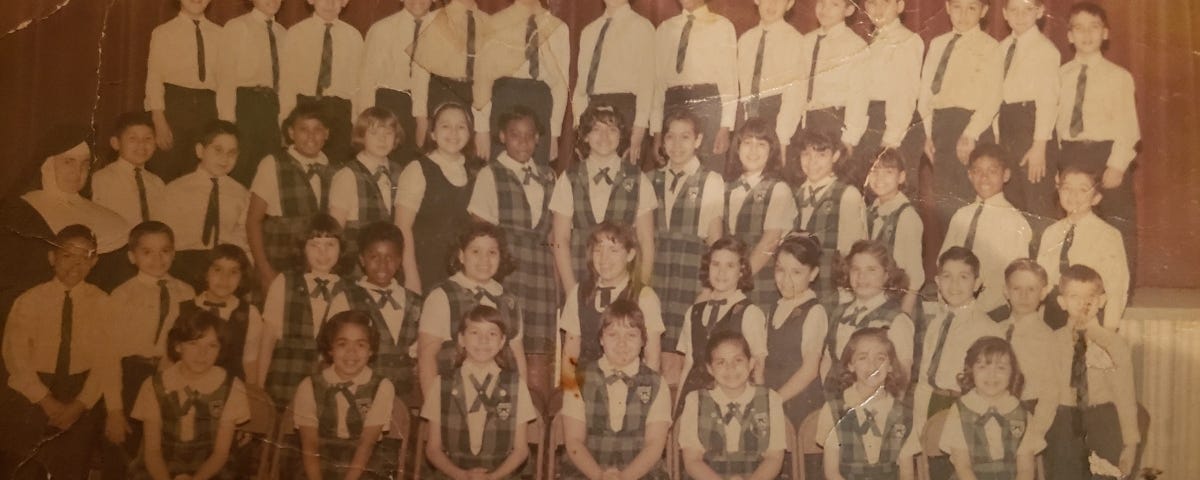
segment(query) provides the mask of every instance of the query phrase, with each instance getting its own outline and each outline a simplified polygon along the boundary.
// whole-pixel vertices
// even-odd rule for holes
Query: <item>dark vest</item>
[[[705,450],[704,459],[705,463],[721,476],[748,475],[752,474],[762,460],[762,455],[769,446],[770,432],[773,422],[782,422],[783,419],[770,419],[769,396],[770,390],[764,386],[749,386],[755,390],[754,398],[747,405],[743,405],[739,421],[741,426],[740,450],[735,453],[726,453],[725,426],[721,419],[721,411],[711,395],[711,390],[703,389],[697,392],[698,405],[697,432],[700,441]]]
[[[615,431],[610,428],[608,407],[609,403],[607,383],[604,374],[596,364],[590,363],[582,367],[580,394],[584,402],[587,433],[586,444],[589,452],[602,467],[622,468],[630,463],[641,451],[644,446],[645,428],[652,404],[662,385],[661,377],[642,363],[637,374],[628,380],[625,415],[620,430]]]
[[[578,164],[573,170],[566,174],[572,188],[573,213],[572,226],[574,231],[571,237],[572,262],[576,278],[586,278],[588,273],[587,265],[586,242],[593,227],[604,221],[609,221],[632,226],[637,215],[641,176],[640,169],[626,162],[622,162],[619,171],[612,173],[613,183],[608,200],[604,218],[595,218],[591,206],[591,188],[592,182],[585,163]]]
[[[463,381],[460,369],[455,369],[448,375],[442,377],[440,388],[441,399],[440,404],[442,443],[447,455],[457,467],[465,469],[482,468],[491,470],[502,464],[511,451],[514,432],[525,425],[517,425],[517,407],[519,403],[519,378],[516,372],[511,370],[501,370],[491,397],[483,402],[487,417],[485,421],[480,452],[477,456],[471,452],[467,416],[470,405],[466,404],[465,389],[475,387]]]
[[[323,194],[318,198],[312,190],[306,172],[298,161],[285,150],[275,155],[276,170],[281,216],[277,217],[268,217],[264,220],[263,227],[264,246],[271,266],[280,272],[297,268],[303,265],[303,259],[297,238],[302,238],[314,214],[327,212],[328,191],[334,168],[326,166],[318,171]]]
[[[476,169],[468,167],[468,182],[462,187],[455,186],[446,179],[438,165],[426,157],[416,159],[426,181],[425,193],[419,210],[416,214],[412,228],[415,249],[421,283],[426,287],[426,293],[447,278],[450,256],[459,234],[470,222],[467,206],[472,192]]]
[[[437,355],[438,373],[445,376],[454,371],[458,358],[457,333],[466,313],[478,305],[480,301],[475,298],[475,293],[463,287],[453,280],[447,280],[440,285],[447,297],[450,313],[449,321],[451,338],[443,342],[442,346]],[[523,322],[521,305],[517,297],[506,291],[500,295],[491,299],[497,306],[502,318],[506,324],[508,343],[499,355],[510,365],[515,368],[516,360],[511,348],[511,343],[521,329]]]
[[[603,350],[600,341],[603,311],[595,308],[596,298],[599,294],[598,288],[592,288],[592,295],[583,295],[585,288],[582,284],[578,287],[577,302],[581,347],[578,361],[580,365],[593,363],[603,355]],[[641,291],[640,287],[634,288],[632,278],[626,288],[612,295],[612,301],[623,299],[632,301],[636,303]]]
[[[380,337],[379,350],[375,355],[373,370],[391,381],[397,392],[406,391],[414,381],[413,374],[414,359],[410,358],[408,348],[417,340],[419,320],[422,308],[422,298],[402,287],[397,291],[393,290],[392,296],[402,296],[404,302],[403,318],[397,340],[397,332],[392,332],[379,309],[378,294],[355,283],[345,291],[350,309],[368,312]]]
[[[239,303],[230,314],[220,326],[221,349],[216,364],[225,369],[228,374],[244,381],[245,377],[244,364],[244,351],[249,321],[250,304],[243,300],[239,299]],[[179,316],[182,317],[203,309],[192,300],[187,300],[179,303]]]
[[[882,440],[878,462],[873,464],[868,462],[862,439],[864,428],[870,429],[870,424],[860,424],[856,413],[848,408],[844,400],[839,395],[829,400],[831,411],[838,420],[835,425],[841,446],[839,466],[842,474],[845,478],[884,479],[897,478],[898,474],[897,460],[901,449],[911,431],[912,423],[911,407],[896,399],[882,430]]]
[[[980,480],[1005,480],[1015,478],[1017,472],[1016,465],[1016,451],[1027,429],[1029,415],[1025,408],[1018,403],[1018,407],[1007,413],[997,413],[995,418],[1001,429],[1001,440],[1003,444],[1004,457],[1000,460],[993,460],[989,453],[989,443],[987,439],[985,426],[989,418],[988,412],[980,413],[969,409],[960,398],[956,401],[960,417],[961,425],[971,459],[972,470]]]

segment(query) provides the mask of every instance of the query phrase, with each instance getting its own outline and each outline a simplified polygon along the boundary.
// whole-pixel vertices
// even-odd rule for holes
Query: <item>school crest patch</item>
[[[633,191],[635,184],[635,178],[627,178],[622,181],[622,187],[627,193]]]
[[[688,190],[687,194],[687,198],[690,200],[695,200],[699,195],[699,187],[690,187]]]
[[[1026,421],[1012,421],[1010,427],[1011,433],[1014,438],[1022,438],[1026,430]]]
[[[370,408],[373,399],[369,398],[356,398],[355,403],[357,408],[361,415],[366,416]]]
[[[907,435],[907,427],[902,424],[896,424],[893,429],[892,436],[898,439],[904,439]]]
[[[224,400],[213,400],[208,403],[209,412],[212,418],[220,418],[222,414],[225,403]]]
[[[752,199],[754,203],[763,203],[765,200],[767,195],[766,191],[759,191],[755,193]]]
[[[507,420],[511,416],[512,412],[512,402],[499,402],[496,407],[496,411],[497,417],[501,420]]]
[[[651,386],[639,386],[637,389],[637,395],[639,400],[644,404],[649,403],[651,399]]]

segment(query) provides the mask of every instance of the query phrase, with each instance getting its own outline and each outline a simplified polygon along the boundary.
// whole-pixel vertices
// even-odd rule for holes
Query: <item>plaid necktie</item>
[[[947,67],[953,50],[957,42],[963,36],[957,32],[947,45],[940,58],[931,86],[931,92],[936,95],[940,92]]]
[[[740,415],[740,405],[734,402],[727,403],[727,409],[725,414],[722,418],[724,425],[728,425],[734,418],[738,418]]]
[[[477,393],[474,401],[468,411],[468,413],[474,413],[484,406],[485,406],[485,402],[490,402],[490,399],[487,394],[488,389],[493,379],[493,375],[489,373],[481,383],[473,374],[468,375],[473,387]]]
[[[394,310],[398,310],[401,308],[399,302],[393,297],[391,289],[374,289],[374,291],[379,296],[379,300],[377,304],[377,308],[382,309],[385,305],[389,305]]]
[[[939,337],[934,349],[929,368],[927,372],[927,381],[930,386],[937,388],[937,384],[935,380],[940,361],[951,324],[955,317],[955,313],[950,313],[943,322],[939,332]]]
[[[203,37],[200,26],[200,20],[193,20],[197,55],[198,78],[200,82],[206,82],[206,71],[205,50]]]
[[[539,44],[536,19],[536,15],[530,15],[527,20],[526,24],[525,43],[525,56],[529,66],[528,71],[530,78],[536,80],[539,76],[539,61],[538,48]]]
[[[326,90],[331,84],[333,48],[332,30],[332,23],[326,23],[325,26],[317,81],[316,92],[316,97],[321,98]]]
[[[1075,137],[1081,134],[1084,130],[1083,107],[1087,82],[1087,73],[1088,65],[1083,63],[1078,76],[1069,130],[1070,136]]]
[[[594,89],[600,63],[603,46],[607,31],[612,22],[612,17],[608,17],[602,26],[598,36],[596,44],[594,48],[587,76],[586,93],[590,96],[594,94]]]
[[[682,73],[688,47],[691,32],[695,18],[694,14],[688,13],[687,16],[687,20],[682,30],[678,44],[675,69],[677,73]]]
[[[984,203],[980,202],[973,215],[969,225],[968,231],[963,244],[964,248],[969,250],[973,250],[973,246],[975,239],[979,221],[984,208]]]

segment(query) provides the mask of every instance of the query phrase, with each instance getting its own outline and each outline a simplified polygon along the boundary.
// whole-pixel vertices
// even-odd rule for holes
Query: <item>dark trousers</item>
[[[737,121],[735,125],[735,130],[740,129],[749,118],[758,118],[766,122],[771,131],[775,131],[777,126],[778,116],[782,107],[782,94],[776,94],[774,95],[750,97],[744,101],[738,103]]]
[[[351,113],[352,109],[350,100],[331,96],[315,97],[303,95],[297,95],[297,105],[314,103],[318,105],[328,123],[329,136],[323,149],[331,165],[336,168],[342,165],[353,157],[350,138],[352,125]]]
[[[102,476],[106,480],[117,480],[128,478],[128,468],[142,446],[143,427],[141,422],[128,418],[131,412],[142,384],[153,375],[157,368],[156,361],[144,357],[130,356],[121,359],[121,393],[124,406],[123,413],[126,417],[131,431],[126,436],[125,442],[121,444],[112,444],[105,438],[102,442],[102,453],[104,458]]]
[[[864,185],[871,168],[882,149],[883,136],[886,128],[886,101],[872,101],[867,105],[868,125],[854,151],[846,163],[846,182],[855,185]],[[906,177],[902,190],[911,199],[917,199],[919,170],[925,137],[919,114],[914,111],[906,134],[898,150],[904,161],[904,169]],[[871,201],[874,197],[869,188],[864,188],[864,195]]]
[[[177,251],[170,267],[170,274],[190,285],[198,292],[204,291],[206,283],[207,265],[211,250],[209,249],[201,250],[185,250]]]
[[[967,175],[967,168],[957,157],[957,144],[974,112],[963,108],[945,108],[934,110],[931,129],[935,152],[932,162],[933,170],[933,205],[938,221],[936,233],[939,242],[945,236],[950,219],[958,209],[974,201],[976,195]],[[990,130],[985,130],[978,139],[978,143],[992,143],[994,140]]]
[[[256,172],[259,162],[267,155],[278,151],[282,144],[279,123],[279,103],[277,94],[273,89],[266,87],[239,87],[236,91],[236,122],[239,132],[239,159],[229,176],[248,188]]]
[[[446,103],[457,103],[471,109],[473,98],[472,82],[468,80],[458,80],[431,74],[428,88],[427,115],[432,123],[434,114],[440,106]]]
[[[1054,420],[1047,434],[1047,450],[1043,453],[1047,480],[1071,480],[1091,478],[1111,478],[1091,474],[1087,458],[1093,452],[1114,465],[1118,464],[1120,455],[1123,449],[1123,438],[1115,406],[1111,403],[1107,403],[1088,407],[1082,410],[1076,407],[1059,406]]]
[[[1103,189],[1101,185],[1102,199],[1095,209],[1097,215],[1115,227],[1122,235],[1124,242],[1129,267],[1131,274],[1135,271],[1137,252],[1136,217],[1136,206],[1132,183],[1133,164],[1125,172],[1120,186],[1112,189]],[[1095,174],[1099,179],[1103,174],[1112,146],[1112,141],[1092,142],[1060,141],[1057,156],[1059,169],[1074,166]]]
[[[399,91],[383,88],[378,88],[375,93],[375,106],[388,109],[397,116],[402,131],[401,136],[402,141],[389,155],[390,159],[400,165],[405,165],[410,160],[414,158],[417,152],[416,141],[416,120],[412,113],[413,102],[410,91]]]
[[[715,84],[698,84],[696,85],[679,85],[668,88],[664,96],[664,121],[675,109],[687,109],[700,120],[699,131],[703,136],[701,145],[697,155],[704,167],[710,171],[725,173],[725,155],[713,155],[713,147],[716,136],[721,126],[722,107],[719,89]],[[665,124],[661,130],[666,131]]]
[[[1046,152],[1046,175],[1038,182],[1029,182],[1028,166],[1019,165],[1033,144],[1036,108],[1033,101],[1018,103],[1005,103],[1001,105],[998,118],[998,142],[1008,154],[1008,165],[1011,175],[1004,189],[1005,197],[1017,208],[1022,211],[1033,231],[1033,240],[1030,250],[1036,254],[1042,233],[1051,224],[1060,217],[1054,183],[1054,174],[1057,170],[1055,165],[1053,152]]]
[[[948,455],[929,457],[929,471],[931,480],[947,480],[951,478],[954,472],[954,468],[949,459]],[[957,401],[958,397],[956,396],[942,394],[934,392],[930,399],[927,412],[930,417],[937,413],[948,409]]]
[[[499,121],[501,116],[518,106],[523,106],[534,112],[543,133],[539,138],[532,157],[538,165],[548,166],[550,161],[551,135],[551,116],[553,101],[549,87],[545,82],[538,80],[503,77],[493,83],[491,108],[489,122],[491,134],[492,154],[490,160],[495,159],[505,148],[499,141],[500,126]]]
[[[194,170],[198,162],[195,153],[195,145],[205,124],[217,118],[216,95],[213,90],[188,88],[165,83],[164,104],[164,114],[174,139],[171,150],[157,152],[146,165],[147,169],[161,177],[163,181],[168,183],[176,178]]]
[[[605,93],[590,95],[588,103],[588,107],[595,105],[605,105],[610,106],[624,119],[626,126],[631,126],[635,119],[636,115],[636,96],[632,93]],[[630,145],[629,149],[643,149],[647,138],[643,138],[643,145]],[[618,152],[620,154],[624,156],[625,152]],[[581,114],[583,112],[575,112]],[[640,158],[648,158],[644,156]]]
[[[77,421],[64,431],[48,425],[48,418],[39,406],[29,402],[23,395],[4,385],[0,385],[0,410],[4,416],[0,421],[0,479],[45,479],[48,473],[53,479],[82,480],[87,477],[90,460],[103,421],[102,414],[103,408],[93,408],[84,412]],[[38,373],[40,380],[49,388],[51,396],[60,402],[69,403],[76,399],[91,372],[82,372],[74,375],[58,376],[46,373]]]

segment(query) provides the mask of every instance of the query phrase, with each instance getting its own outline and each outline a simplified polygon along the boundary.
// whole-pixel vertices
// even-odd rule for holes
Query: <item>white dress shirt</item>
[[[623,431],[627,404],[628,386],[625,381],[619,380],[606,385],[608,400],[606,407],[608,425],[611,430],[616,432]],[[653,423],[671,423],[670,395],[665,382],[660,380],[660,387],[654,397],[649,400],[650,407],[642,425],[630,425],[631,428],[645,429],[646,425]],[[561,415],[584,423],[588,423],[587,406],[577,390],[564,394]],[[605,355],[597,361],[597,366],[605,377],[612,375],[619,371],[629,377],[635,376],[639,372],[641,361],[634,361],[622,367],[614,367]]]
[[[383,432],[388,431],[391,424],[395,393],[393,384],[388,378],[382,378],[369,408],[362,416],[362,428],[381,426]],[[314,386],[311,377],[305,377],[298,385],[293,402],[294,426],[297,430],[301,427],[318,428],[321,405],[314,395]],[[320,374],[323,380],[332,386],[348,381],[353,383],[348,387],[353,394],[370,382],[373,373],[370,367],[365,367],[351,379],[345,380],[331,367],[325,367]],[[360,408],[357,404],[352,406],[343,394],[335,394],[336,416],[336,438],[347,439],[353,438],[347,426],[347,415],[350,408]]]
[[[1096,270],[1103,281],[1107,299],[1104,310],[1103,326],[1114,331],[1118,328],[1127,304],[1130,281],[1130,275],[1122,236],[1119,231],[1090,212],[1075,223],[1075,231],[1072,244],[1067,252],[1070,265],[1081,264]],[[1065,238],[1072,224],[1068,218],[1057,221],[1046,229],[1039,244],[1037,262],[1047,270],[1049,285],[1057,286],[1061,275],[1060,260]],[[1055,301],[1049,297],[1046,301]]]
[[[939,255],[954,246],[964,246],[976,211],[983,206],[978,219],[971,249],[980,261],[979,277],[983,283],[983,290],[978,297],[979,302],[985,310],[1006,304],[1004,293],[1005,281],[1004,271],[1013,260],[1029,257],[1029,246],[1032,239],[1032,230],[1023,214],[1008,201],[1001,192],[986,199],[977,198],[975,202],[962,207],[952,216]]]
[[[595,219],[603,219],[606,214],[612,189],[619,186],[609,184],[602,179],[598,182],[592,180],[602,169],[607,168],[610,176],[615,180],[617,172],[621,170],[623,163],[622,159],[614,155],[609,157],[588,157],[579,168],[586,168],[589,184],[589,195],[591,211]],[[555,213],[569,217],[573,217],[575,207],[574,203],[573,188],[570,177],[572,172],[565,172],[557,178],[551,197],[549,209]],[[651,211],[659,206],[651,183],[644,173],[638,173],[640,185],[638,190],[637,213],[641,215]],[[632,180],[626,176],[626,181]]]
[[[165,184],[160,177],[141,167],[135,166],[120,158],[91,175],[92,201],[119,214],[132,226],[142,222],[140,201],[137,186],[135,168],[141,168],[141,174],[146,194],[146,202],[150,220],[161,220],[165,212],[169,208],[165,202]]]
[[[492,168],[504,168],[508,170],[519,179],[523,179],[525,175],[525,167],[531,168],[534,175],[538,174],[538,167],[531,158],[526,163],[522,164],[513,159],[505,152],[501,152],[497,158],[497,162],[489,168],[485,168],[480,171],[476,178],[471,198],[467,207],[468,212],[492,224],[498,224],[500,217],[495,178]],[[545,203],[545,188],[541,182],[534,180],[521,184],[530,209],[530,223],[527,227],[532,228],[538,225],[547,207]]]
[[[853,421],[858,425],[866,420],[868,411],[873,412],[877,427],[882,434],[893,408],[905,408],[903,403],[896,402],[895,398],[882,389],[877,394],[863,395],[854,385],[842,391],[845,407],[854,409],[847,413],[847,417],[836,418],[828,402],[819,413],[815,438],[819,445],[835,445],[840,448],[843,443],[836,425],[843,421]],[[883,438],[869,429],[860,439],[869,463],[878,464]],[[910,429],[897,457],[906,460],[920,452],[921,444],[918,436]],[[854,419],[846,418],[854,414]]]
[[[375,94],[377,89],[381,88],[410,93],[412,101],[411,115],[415,118],[425,117],[427,113],[429,74],[413,57],[413,39],[417,38],[417,46],[426,39],[423,35],[432,23],[433,16],[428,13],[421,19],[420,31],[414,36],[417,20],[406,8],[375,22],[368,31],[365,40],[358,93],[354,103],[354,112],[360,112],[375,104]],[[405,133],[411,137],[415,132]]]
[[[885,127],[882,139],[884,145],[899,146],[908,132],[916,106],[917,97],[921,87],[921,67],[925,46],[922,38],[907,28],[898,19],[887,25],[877,28],[869,45],[865,69],[867,100],[885,102]]]
[[[427,184],[423,169],[419,162],[414,160],[408,163],[397,179],[396,195],[392,205],[396,207],[404,207],[416,213],[420,210],[425,194]],[[426,157],[437,165],[442,174],[450,184],[459,187],[465,186],[469,180],[464,157],[449,158],[434,152]]]
[[[274,33],[276,54],[279,65],[281,82],[283,73],[282,60],[282,50],[286,37],[286,28],[258,9],[253,9],[247,13],[229,20],[224,26],[221,33],[221,66],[218,79],[217,99],[218,113],[221,119],[233,122],[236,118],[237,87],[257,87],[274,88],[274,79],[272,67],[270,36],[267,29]]]
[[[683,410],[679,418],[679,448],[695,450],[704,451],[705,447],[698,435],[699,392],[690,392],[685,400]],[[756,412],[756,414],[766,413],[770,429],[768,440],[764,453],[783,450],[786,446],[786,439],[782,403],[775,391],[768,390],[768,412]],[[720,387],[709,390],[712,399],[717,405],[718,414],[723,417],[728,410],[728,404],[733,403],[739,407],[738,411],[744,413],[745,409],[754,399],[756,389],[748,383],[742,393],[733,397],[728,396]],[[740,416],[734,416],[729,423],[724,425],[725,440],[724,453],[736,453],[741,451],[742,424]]]
[[[174,233],[176,250],[201,250],[214,247],[212,238],[207,245],[203,240],[204,225],[214,178],[218,189],[218,213],[217,236],[213,238],[221,243],[230,243],[247,250],[246,218],[249,200],[249,190],[227,175],[213,176],[201,168],[176,179],[166,186],[165,192],[166,204],[172,206],[164,215],[165,223],[171,227]]]
[[[848,255],[851,247],[857,240],[867,239],[866,216],[866,207],[862,195],[856,187],[848,186],[843,191],[841,198],[836,200],[838,203],[837,250],[844,255]],[[813,192],[818,203],[826,196],[832,195],[832,184],[838,179],[834,176],[830,176],[816,181],[807,181],[801,185],[800,190],[808,198],[809,192]],[[801,217],[801,226],[807,225],[815,211],[815,205],[806,205],[798,210]],[[818,234],[823,232],[814,232]]]
[[[343,292],[334,293],[333,288],[340,278],[333,274],[325,274],[305,273],[303,277],[309,293],[316,292],[317,285],[314,279],[321,278],[328,281],[327,287],[332,295],[328,302],[320,295],[309,297],[313,337],[316,338],[324,321],[336,314],[349,310],[348,302]],[[276,339],[282,338],[284,327],[283,322],[287,319],[283,319],[287,292],[285,292],[285,279],[283,275],[278,275],[268,288],[264,303],[263,314],[264,332]]]
[[[296,106],[296,95],[316,96],[326,25],[331,25],[332,51],[329,86],[323,90],[323,96],[353,100],[359,87],[359,71],[363,47],[363,37],[356,28],[339,19],[327,21],[315,14],[295,24],[289,29],[281,51],[282,59],[279,97],[281,123]]]
[[[272,216],[282,216],[282,210],[279,190],[278,171],[276,155],[272,154],[263,158],[257,168],[255,176],[250,187],[250,192],[264,201],[267,207],[266,214]],[[287,151],[289,155],[300,163],[301,170],[305,171],[313,164],[325,166],[329,166],[329,161],[323,152],[319,152],[316,158],[309,158],[302,155],[292,145]],[[316,199],[321,198],[323,188],[320,176],[314,175],[308,181]]]
[[[703,185],[696,235],[702,238],[708,237],[712,223],[719,221],[723,214],[724,190],[724,182],[719,174],[714,172],[707,172]],[[668,228],[672,219],[674,205],[683,189],[684,182],[688,181],[701,167],[699,159],[694,156],[683,167],[684,176],[680,178],[679,187],[673,191],[670,187],[674,176],[672,165],[667,165],[660,168],[664,173],[664,198],[659,201],[660,205],[664,210],[666,224],[658,228]]]
[[[498,79],[506,77],[530,80],[530,67],[525,55],[525,39],[528,18],[532,16],[536,19],[538,43],[538,79],[546,84],[551,92],[552,104],[549,128],[551,137],[559,137],[568,98],[568,81],[571,50],[569,29],[566,24],[540,5],[532,9],[522,3],[514,3],[491,17],[491,33],[479,53],[476,80],[473,85],[475,106],[483,106],[475,117],[476,132],[490,132],[491,103],[493,83]]]
[[[1056,71],[1061,64],[1061,54],[1055,45],[1038,28],[1034,27],[1019,36],[1011,34],[1000,43],[999,52],[1003,62],[1009,49],[1015,42],[1017,46],[1007,73],[1004,77],[1002,90],[1004,103],[1020,103],[1028,101],[1035,101],[1034,139],[1045,141],[1050,139],[1054,129],[1059,99],[1059,78],[1055,75],[1048,75],[1047,72]],[[1023,156],[1025,152],[1009,152],[1014,156],[1019,155]]]
[[[780,230],[785,232],[791,230],[798,212],[790,189],[785,182],[780,181],[775,185],[769,195],[763,230]],[[744,188],[735,188],[728,192],[728,216],[725,220],[731,233],[737,230],[737,223],[738,215],[746,201],[749,190]],[[753,175],[744,175],[738,180],[747,182],[751,190],[764,179],[760,173]],[[752,230],[760,227],[756,225],[742,226]]]
[[[193,390],[202,395],[210,395],[221,387],[229,374],[220,366],[213,366],[196,378],[188,379],[182,372],[183,367],[179,362],[166,367],[162,372],[162,386],[165,393],[175,401],[181,404],[187,400],[187,390]],[[219,415],[219,423],[230,428],[250,420],[250,409],[245,385],[240,379],[234,378],[231,382],[229,393],[219,408],[219,412],[210,412]],[[143,422],[150,421],[163,422],[160,403],[151,378],[147,378],[140,387],[129,417]],[[196,409],[189,405],[185,414],[179,418],[179,440],[187,442],[195,439]]]
[[[935,38],[931,41],[922,71],[922,85],[918,101],[918,109],[924,122],[927,138],[932,138],[932,118],[934,110],[955,107],[974,111],[962,135],[976,139],[991,126],[1000,104],[1002,93],[1003,67],[1003,55],[999,50],[999,43],[987,33],[976,27],[966,32],[951,31]],[[936,95],[932,91],[932,85],[943,53],[954,36],[961,33],[961,37],[955,44],[945,68],[940,90]]]
[[[450,330],[451,319],[450,301],[443,286],[438,286],[427,295],[422,307],[418,330],[421,334],[425,334],[444,340],[453,340],[455,333]],[[469,278],[460,271],[448,277],[447,281],[456,283],[464,289],[470,291],[482,288],[493,297],[498,297],[504,293],[503,286],[493,279],[480,284]],[[479,300],[479,304],[498,307],[487,295]],[[523,335],[523,324],[518,326],[520,329],[510,341],[515,342],[520,342]]]
[[[759,23],[741,35],[737,44],[738,63],[737,67],[741,101],[746,102],[751,100],[753,81],[758,45],[765,35],[764,49],[758,94],[763,98],[782,94],[780,111],[776,120],[776,133],[781,142],[787,144],[800,124],[803,111],[806,85],[802,79],[807,77],[807,72],[796,59],[796,52],[803,42],[803,35],[787,22],[780,20],[768,25]]]
[[[1129,71],[1099,55],[1087,57],[1078,56],[1061,67],[1059,75],[1061,88],[1059,97],[1057,119],[1057,132],[1060,140],[1072,140],[1113,141],[1112,150],[1106,163],[1108,167],[1125,170],[1136,155],[1135,147],[1140,138],[1140,129],[1136,107],[1134,81]],[[1083,131],[1077,136],[1070,134],[1070,127],[1080,70],[1085,63],[1088,67],[1082,107]]]
[[[844,107],[844,128],[841,138],[842,142],[851,145],[856,145],[865,131],[867,120],[866,114],[867,102],[866,87],[867,43],[843,22],[839,22],[827,29],[821,28],[807,34],[798,47],[799,59],[799,68],[803,69],[802,77],[805,84],[805,98],[812,97],[806,103],[806,110],[810,111],[833,107]],[[816,43],[822,36],[817,60],[812,92],[808,92],[807,87]]]
[[[221,32],[221,27],[204,17],[195,19],[181,11],[177,16],[158,26],[151,33],[147,71],[144,106],[149,111],[165,111],[165,83],[193,89],[203,89],[216,91],[218,83],[218,74],[221,52],[219,39]],[[203,40],[204,52],[205,78],[202,82],[199,77],[198,52],[195,36],[196,25],[193,21],[198,21]]]
[[[665,93],[670,87],[684,85],[716,84],[722,103],[720,126],[732,129],[734,125],[738,90],[736,67],[737,45],[735,28],[728,19],[711,11],[706,4],[690,12],[683,12],[662,22],[656,32],[654,46],[657,72],[654,104],[651,111],[650,127],[653,134],[661,131],[664,114]],[[690,33],[682,73],[676,70],[676,60],[682,32],[689,15],[695,16]]]
[[[360,198],[356,176],[350,166],[345,166],[337,171],[331,179],[328,203],[330,214],[341,221],[359,221]],[[391,179],[390,175],[381,175],[376,182],[378,190],[388,212],[393,212],[393,200]],[[369,172],[374,173],[379,167],[392,168],[387,158],[376,158],[369,155],[364,152],[360,152],[354,161],[358,162]]]
[[[654,94],[656,63],[655,50],[646,48],[655,43],[655,29],[651,22],[634,11],[629,5],[625,4],[606,12],[583,28],[580,35],[577,63],[578,72],[572,98],[572,109],[576,125],[589,103],[587,81],[598,37],[605,22],[611,19],[600,55],[600,62],[595,73],[594,94],[619,93],[633,93],[636,97],[635,118],[627,119],[632,127],[649,127],[651,106]]]
[[[487,376],[491,375],[494,379],[488,386],[489,396],[496,397],[499,386],[497,379],[501,370],[494,361],[481,367],[469,362],[464,362],[459,374],[464,390],[462,394],[468,408],[475,403],[478,393],[471,382],[472,375],[482,383]],[[525,379],[518,381],[518,392],[510,392],[509,397],[516,395],[517,401],[512,413],[516,415],[516,427],[520,428],[537,417],[537,412],[533,406]],[[481,408],[474,412],[468,412],[466,420],[471,453],[476,455],[481,451],[484,431],[488,414],[487,408]],[[430,421],[431,428],[439,428],[443,421],[441,409],[442,396],[440,388],[433,388],[426,392],[420,416]],[[451,381],[457,383],[460,379],[439,377],[434,384],[439,386],[444,382]],[[447,448],[458,448],[454,445],[443,445]],[[454,388],[451,394],[457,394]],[[452,408],[452,412],[458,411]]]
[[[909,281],[908,285],[914,292],[922,287],[925,281],[925,276],[923,260],[923,224],[915,205],[901,213],[897,221],[894,245],[888,245],[892,255],[900,268],[905,271]],[[874,240],[879,240],[883,230],[884,217],[890,215],[906,203],[910,203],[908,197],[902,192],[897,192],[895,197],[882,203],[877,197],[871,207],[877,209],[878,217],[872,230],[875,234]]]

